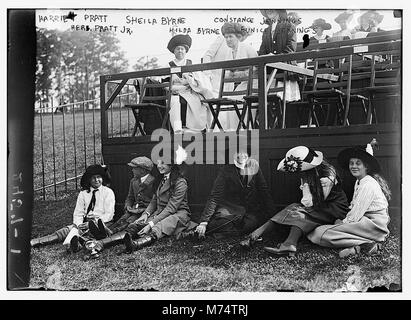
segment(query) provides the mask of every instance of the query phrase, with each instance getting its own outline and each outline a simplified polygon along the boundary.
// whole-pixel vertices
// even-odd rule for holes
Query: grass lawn
[[[87,110],[83,113],[81,108],[74,113],[71,111],[64,114],[60,112],[53,115],[49,113],[37,114],[34,118],[33,168],[34,186],[34,190],[43,186],[43,170],[44,172],[44,185],[49,185],[54,183],[54,177],[56,182],[63,181],[67,178],[73,178],[77,175],[81,175],[87,166],[101,161],[101,150],[100,109],[91,110]],[[109,135],[116,136],[130,136],[134,125],[134,118],[129,109],[122,107],[120,110],[118,102],[108,113],[108,129]],[[77,188],[75,180],[67,181],[67,185],[61,184],[56,187],[56,192],[59,197],[66,192]],[[45,193],[47,199],[54,198],[54,187],[48,187]],[[36,199],[40,199],[43,194],[41,190],[36,192]],[[76,183],[79,184],[79,178]]]
[[[201,242],[188,239],[177,240],[165,238],[160,240],[152,246],[131,254],[120,254],[123,249],[122,245],[104,251],[99,259],[84,261],[85,254],[81,252],[75,254],[67,253],[61,244],[33,249],[31,259],[31,278],[30,287],[63,290],[86,290],[98,291],[121,290],[195,291],[234,291],[265,292],[283,290],[323,292],[342,291],[359,289],[365,292],[368,288],[384,286],[393,290],[401,289],[401,260],[399,230],[393,223],[391,234],[384,245],[382,254],[370,257],[362,255],[341,260],[338,256],[338,251],[319,247],[305,240],[301,243],[299,253],[293,258],[274,258],[265,253],[260,245],[250,252],[244,252],[236,244],[238,239],[217,240],[209,238]],[[77,194],[73,194],[59,201],[36,201],[34,205],[32,237],[49,233],[66,224],[70,224]],[[284,235],[278,235],[279,239],[270,239],[270,243],[280,241]]]

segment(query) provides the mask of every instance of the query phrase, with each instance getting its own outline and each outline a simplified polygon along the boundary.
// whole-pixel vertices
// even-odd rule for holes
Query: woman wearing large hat
[[[207,123],[211,120],[211,116],[206,105],[200,102],[205,98],[212,98],[211,89],[211,84],[208,78],[201,72],[180,73],[171,74],[171,89],[172,93],[170,103],[170,109],[169,113],[171,125],[175,133],[180,133],[185,129],[189,129],[193,131],[199,132],[207,128]],[[173,53],[175,58],[169,62],[169,67],[179,67],[193,64],[190,59],[186,59],[186,55],[192,44],[192,40],[189,35],[179,34],[171,38],[167,46],[168,50]]]
[[[330,37],[328,35],[324,34],[324,31],[329,30],[331,30],[331,24],[327,22],[326,21],[326,20],[322,18],[318,18],[313,21],[311,26],[308,28],[310,28],[316,33],[311,37],[310,38],[310,43],[327,42]]]
[[[228,50],[224,50],[225,57],[221,60],[230,60],[252,58],[257,57],[257,52],[253,47],[243,41],[245,36],[247,33],[247,29],[243,24],[231,22],[227,22],[222,25],[221,32],[224,38],[226,47],[228,47]],[[235,78],[245,78],[248,74],[248,70],[243,70],[233,69],[226,72],[224,77],[233,79],[233,81],[229,83],[225,83],[223,90],[227,92],[238,91],[243,91],[247,89],[248,81],[241,81],[235,88]],[[234,131],[238,129],[239,119],[235,111],[231,109],[231,111],[220,112],[218,119],[224,131]],[[243,99],[243,95],[231,96],[231,98],[241,100]],[[218,94],[218,92],[214,90],[214,94]],[[221,80],[218,80],[219,84],[221,85]],[[246,123],[247,119],[245,117],[244,122]],[[255,81],[255,86],[258,84]],[[221,70],[219,72],[221,76]]]
[[[180,145],[169,161],[157,159],[157,168],[160,174],[155,184],[155,192],[149,205],[140,218],[128,226],[124,239],[125,249],[125,253],[131,253],[135,251],[151,245],[157,240],[166,236],[177,236],[191,226],[191,214],[187,199],[188,184],[182,168],[187,157],[186,152]]]
[[[344,40],[351,39],[351,31],[352,30],[348,29],[348,26],[351,21],[353,17],[354,12],[352,11],[345,11],[341,13],[333,20],[340,26],[340,30],[334,33],[333,34],[331,40],[334,41],[339,41]]]
[[[352,33],[354,34],[354,38],[365,37],[368,33],[372,32],[383,31],[377,27],[382,21],[384,17],[384,16],[380,14],[374,10],[368,10],[359,17],[357,21],[358,21],[358,25],[353,29]]]
[[[73,213],[73,224],[60,229],[49,235],[31,240],[31,247],[37,247],[43,245],[61,242],[70,246],[73,251],[78,251],[85,242],[83,237],[91,237],[89,230],[89,223],[96,223],[100,220],[105,223],[111,222],[114,216],[115,202],[115,197],[114,193],[107,185],[110,181],[110,176],[105,166],[97,165],[91,165],[86,170],[81,179],[80,184],[82,189],[77,198],[76,206]]]
[[[202,58],[202,63],[216,62],[218,61],[233,60],[232,49],[227,44],[226,40],[223,34],[220,34],[210,46],[204,54]],[[205,71],[208,75],[209,74],[212,85],[213,94],[217,97],[219,93],[221,80],[222,69],[214,69]],[[244,42],[247,37],[251,35],[251,29],[247,25],[240,23],[235,23],[239,27],[235,29],[238,29],[239,42]]]
[[[366,146],[359,146],[346,149],[340,152],[338,156],[338,161],[341,167],[349,171],[356,179],[353,198],[350,205],[350,210],[345,219],[333,225],[325,225],[319,227],[309,235],[309,239],[313,242],[326,247],[342,248],[339,254],[341,258],[350,255],[357,254],[361,251],[367,254],[373,254],[379,251],[382,243],[389,234],[388,225],[390,219],[388,213],[388,201],[391,197],[391,193],[386,181],[378,174],[381,170],[378,162],[373,155],[373,147],[376,143],[375,138],[371,143]]]
[[[300,203],[293,203],[275,215],[263,225],[250,234],[245,240],[241,242],[242,247],[248,247],[260,237],[274,229],[276,225],[286,225],[291,226],[290,232],[286,240],[276,247],[264,247],[264,250],[275,255],[294,255],[297,250],[297,244],[301,236],[308,234],[320,225],[332,223],[338,219],[343,219],[348,211],[348,202],[341,185],[340,180],[334,167],[325,160],[322,153],[314,150],[305,146],[298,146],[291,149],[287,152],[285,157],[278,165],[277,170],[285,172],[299,174],[301,181],[302,198]]]

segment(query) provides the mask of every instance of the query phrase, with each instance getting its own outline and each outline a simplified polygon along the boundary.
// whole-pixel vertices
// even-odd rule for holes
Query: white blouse
[[[365,177],[360,180],[357,180],[354,187],[354,193],[353,198],[350,205],[350,210],[347,215],[343,222],[347,223],[352,222],[356,222],[360,220],[366,212],[370,212],[382,210],[388,208],[388,202],[380,186],[376,180],[367,174]]]
[[[105,186],[101,186],[95,194],[96,200],[94,210],[89,212],[88,216],[93,216],[102,219],[103,222],[108,222],[112,220],[114,216],[115,202],[115,196],[113,191],[109,188]],[[73,223],[78,226],[83,223],[83,219],[86,215],[87,209],[91,201],[94,188],[90,188],[90,191],[86,190],[81,191],[78,196],[76,206],[73,215]]]

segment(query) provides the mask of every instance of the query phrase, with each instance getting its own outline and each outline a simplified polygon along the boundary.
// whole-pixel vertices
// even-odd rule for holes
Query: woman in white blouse
[[[339,253],[340,257],[345,257],[351,255],[357,254],[361,251],[367,254],[375,254],[381,250],[381,243],[385,240],[389,233],[388,226],[390,219],[388,213],[388,201],[391,197],[391,193],[386,181],[379,175],[380,169],[378,162],[373,156],[373,151],[372,146],[376,143],[375,138],[366,148],[356,147],[345,149],[338,156],[338,162],[344,169],[348,169],[353,176],[357,179],[355,183],[353,199],[350,205],[350,210],[344,220],[338,221],[333,225],[324,225],[315,229],[308,237],[313,242],[323,246],[330,247],[343,248]]]
[[[225,57],[221,60],[233,60],[238,59],[253,58],[258,56],[255,49],[242,41],[245,37],[244,28],[245,27],[238,23],[227,22],[223,25],[221,30],[225,40],[226,45],[229,49],[224,51]],[[225,131],[235,131],[238,126],[239,120],[235,111],[228,111],[219,113],[219,120],[222,126]],[[234,69],[225,73],[226,78],[242,78],[248,76],[248,71],[243,71]],[[235,91],[241,91],[247,88],[247,81],[243,81],[235,87]],[[224,91],[234,91],[234,82],[224,84]],[[230,98],[242,100],[243,94],[238,96],[230,96]],[[254,87],[257,86],[257,81],[255,81]],[[245,118],[245,124],[248,119]]]

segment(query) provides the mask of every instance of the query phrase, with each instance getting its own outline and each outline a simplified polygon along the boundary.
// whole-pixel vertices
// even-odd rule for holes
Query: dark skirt
[[[276,214],[270,220],[279,224],[295,226],[301,229],[305,235],[309,233],[319,226],[325,223],[320,219],[321,213],[316,211],[311,207],[305,207],[301,204],[297,203],[293,203],[288,206]]]

